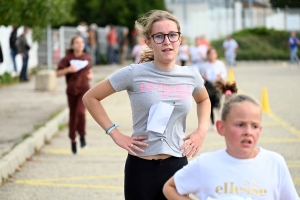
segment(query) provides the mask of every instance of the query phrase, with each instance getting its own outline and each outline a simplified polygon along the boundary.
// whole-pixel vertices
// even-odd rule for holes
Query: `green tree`
[[[272,7],[277,8],[287,8],[285,7],[292,8],[300,8],[300,0],[270,0],[270,4],[271,2]]]
[[[0,25],[8,25],[27,26],[36,30],[40,30],[46,27],[49,23],[55,26],[72,20],[71,14],[71,10],[75,0],[0,0]]]
[[[110,23],[118,25],[122,25],[133,29],[135,20],[139,17],[138,16],[150,10],[155,9],[166,10],[165,5],[163,0],[150,0],[146,1],[138,0],[128,0],[124,1],[116,0],[74,0],[76,1],[74,5],[72,13],[77,19],[69,25],[77,25],[80,21],[84,21],[88,23],[88,24],[95,23],[101,26],[105,26]]]

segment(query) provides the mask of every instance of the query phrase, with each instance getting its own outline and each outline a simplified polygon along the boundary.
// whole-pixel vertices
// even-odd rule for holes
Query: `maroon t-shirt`
[[[66,74],[67,90],[67,94],[74,95],[82,94],[83,93],[87,92],[90,87],[89,85],[89,81],[87,77],[88,73],[91,68],[91,59],[89,55],[84,53],[80,56],[79,57],[75,57],[73,53],[69,53],[59,62],[57,71],[58,70],[63,69],[68,67],[71,66],[71,62],[75,62],[77,67],[78,65],[81,69],[74,73],[70,73]],[[82,68],[81,67],[85,66],[86,64],[86,67]]]

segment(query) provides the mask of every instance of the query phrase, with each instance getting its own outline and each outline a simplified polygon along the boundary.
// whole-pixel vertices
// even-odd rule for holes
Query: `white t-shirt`
[[[135,63],[138,63],[140,61],[140,57],[142,53],[147,47],[146,45],[140,45],[138,44],[134,46],[131,54],[135,59]]]
[[[180,45],[179,48],[179,52],[178,56],[179,60],[182,60],[187,61],[189,56],[188,52],[189,50],[189,46],[187,45]]]
[[[198,53],[202,56],[200,56],[202,62],[203,61],[206,59],[207,55],[207,51],[208,49],[206,45],[199,45],[197,48]]]
[[[180,170],[174,175],[175,183],[178,193],[182,195],[189,194],[193,194],[202,200],[286,200],[299,200],[299,197],[297,193],[287,166],[283,157],[278,153],[260,148],[260,151],[256,157],[251,159],[238,159],[230,156],[225,150],[221,150],[202,154]]]
[[[223,46],[225,49],[225,54],[227,55],[231,55],[235,54],[235,49],[238,48],[238,43],[233,39],[229,39],[231,40],[226,40],[223,42]]]
[[[197,47],[193,46],[190,49],[190,53],[192,62],[203,62],[206,57],[207,49],[208,48],[204,45],[201,45]],[[201,53],[202,57],[200,55]]]
[[[200,74],[206,77],[206,81],[207,80],[213,83],[214,82],[217,80],[219,74],[220,74],[222,79],[225,80],[227,76],[227,71],[225,66],[223,62],[219,60],[215,60],[217,61],[214,63],[209,62],[205,62],[204,67],[201,69]]]

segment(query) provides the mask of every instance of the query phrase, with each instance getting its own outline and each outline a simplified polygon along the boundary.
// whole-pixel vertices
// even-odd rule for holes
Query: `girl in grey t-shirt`
[[[117,145],[129,152],[125,166],[125,199],[152,200],[166,199],[162,192],[163,184],[187,163],[187,158],[198,153],[204,140],[209,122],[210,110],[210,103],[207,92],[203,84],[203,80],[198,72],[191,67],[183,67],[175,65],[176,58],[181,40],[180,26],[178,20],[172,15],[165,11],[155,10],[146,14],[136,22],[138,31],[142,34],[149,49],[144,51],[139,64],[132,64],[119,70],[107,79],[99,83],[88,91],[83,98],[84,104],[93,117],[98,123],[114,141]],[[131,103],[133,123],[133,133],[131,137],[124,135],[110,119],[107,115],[100,101],[113,93],[123,90],[127,90]],[[198,128],[193,132],[185,136],[186,118],[192,106],[192,98],[197,103]]]

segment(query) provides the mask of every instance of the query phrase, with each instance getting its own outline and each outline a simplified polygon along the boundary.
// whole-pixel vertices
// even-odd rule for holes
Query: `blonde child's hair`
[[[170,13],[166,11],[160,10],[151,10],[139,18],[135,23],[135,27],[139,35],[143,36],[144,38],[148,40],[151,38],[151,34],[152,28],[154,23],[163,20],[170,20],[175,22],[177,26],[179,33],[180,31],[180,26],[178,21],[175,16],[174,16]],[[148,48],[143,51],[143,52],[140,57],[140,63],[146,62],[155,60],[154,59],[154,54],[152,49]]]

